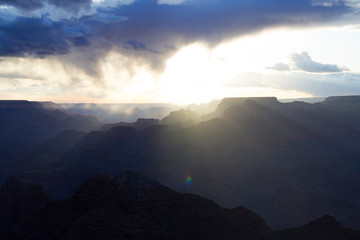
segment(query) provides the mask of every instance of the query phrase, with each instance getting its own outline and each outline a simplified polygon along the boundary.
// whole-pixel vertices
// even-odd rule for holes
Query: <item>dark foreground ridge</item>
[[[0,220],[2,224],[0,239],[45,239],[100,239],[104,240],[111,239],[254,239],[335,239],[360,239],[360,233],[352,230],[342,228],[334,218],[327,216],[299,228],[280,231],[271,231],[261,217],[243,207],[229,209],[220,207],[212,201],[193,194],[181,194],[135,172],[125,171],[112,179],[105,175],[98,175],[90,178],[81,185],[74,193],[71,199],[55,202],[50,200],[38,185],[21,183],[16,178],[12,178],[5,182],[1,190],[0,199]]]
[[[81,185],[74,193],[71,199],[49,204],[44,208],[44,204],[49,202],[48,198],[44,195],[39,186],[28,184],[24,184],[13,178],[4,183],[1,193],[2,222],[6,222],[8,227],[1,232],[6,239],[234,239],[234,236],[259,239],[261,231],[268,231],[265,221],[254,213],[242,207],[230,210],[220,207],[212,201],[193,194],[184,194],[178,193],[154,181],[134,172],[126,171],[112,179],[105,175],[98,175],[90,178]]]

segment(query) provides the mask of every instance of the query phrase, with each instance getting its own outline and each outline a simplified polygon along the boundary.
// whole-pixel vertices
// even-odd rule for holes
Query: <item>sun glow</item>
[[[199,103],[208,101],[216,97],[217,88],[219,85],[221,80],[219,67],[212,60],[209,50],[205,47],[199,44],[193,44],[182,49],[172,58],[167,62],[167,66],[162,76],[164,98],[171,102],[184,104],[189,103]]]
[[[182,104],[207,102],[216,99],[227,97],[247,96],[254,94],[257,96],[263,96],[267,95],[274,96],[280,95],[284,97],[303,97],[312,95],[297,91],[289,91],[281,90],[267,84],[261,84],[262,82],[271,80],[268,78],[275,77],[273,72],[267,68],[278,62],[287,62],[289,53],[300,50],[292,48],[294,45],[289,43],[299,44],[299,42],[306,43],[310,35],[302,35],[300,31],[293,32],[284,29],[269,31],[255,35],[240,38],[221,44],[213,49],[208,48],[205,44],[198,43],[187,46],[181,49],[175,56],[168,60],[166,68],[161,78],[162,86],[162,98],[167,101]]]

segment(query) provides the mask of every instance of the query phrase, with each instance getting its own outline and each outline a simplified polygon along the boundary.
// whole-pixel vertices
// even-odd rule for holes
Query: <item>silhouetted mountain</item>
[[[357,104],[358,98],[347,99],[349,108],[332,106],[332,102],[312,104],[299,102],[281,103],[274,98],[224,99],[214,114],[212,119],[187,127],[176,125],[153,125],[139,131],[131,127],[117,126],[105,131],[97,131],[89,133],[64,151],[44,152],[39,151],[18,159],[22,170],[17,176],[22,179],[43,185],[50,196],[59,198],[70,197],[73,191],[87,178],[99,173],[114,176],[120,171],[128,169],[139,171],[158,180],[177,191],[195,193],[214,200],[223,206],[232,207],[242,205],[255,211],[265,218],[270,226],[277,228],[300,226],[326,213],[336,217],[341,224],[348,227],[360,228],[360,174],[360,137],[358,112],[348,110]],[[34,162],[45,158],[47,153],[51,159],[45,170],[36,171]],[[185,185],[185,179],[190,176],[193,181],[192,185]],[[51,144],[45,148],[54,149]],[[340,96],[336,101],[342,101]]]
[[[75,191],[71,199],[52,204],[41,208],[31,206],[26,211],[32,213],[31,215],[19,214],[18,208],[7,208],[7,212],[13,212],[23,220],[9,221],[8,235],[12,239],[100,239],[104,240],[111,239],[228,239],[241,238],[262,239],[260,234],[264,231],[269,231],[264,220],[254,213],[244,208],[232,209],[221,208],[212,201],[196,195],[178,193],[154,181],[136,173],[127,171],[112,179],[104,175],[98,175],[87,180]],[[29,190],[35,186],[26,185],[26,189],[19,183],[11,184],[7,182],[3,188],[0,198],[9,198],[9,193],[14,198],[22,201],[14,203],[17,207],[29,206],[29,202],[23,201],[37,201],[41,203],[48,203]],[[31,195],[23,194],[24,190]]]
[[[43,193],[40,186],[22,183],[15,178],[9,179],[4,185],[0,193],[1,227],[0,238],[16,240],[69,239],[85,240],[98,239],[104,240],[117,239],[156,239],[160,240],[177,239],[213,239],[292,240],[312,239],[319,240],[355,240],[360,238],[360,232],[343,228],[333,217],[326,215],[301,227],[279,231],[274,231],[268,228],[265,221],[258,215],[243,207],[239,207],[232,209],[222,208],[212,201],[194,194],[182,194],[174,191],[136,172],[125,171],[112,179],[105,175],[96,175],[86,180],[74,193],[70,199],[56,202],[49,200]]]

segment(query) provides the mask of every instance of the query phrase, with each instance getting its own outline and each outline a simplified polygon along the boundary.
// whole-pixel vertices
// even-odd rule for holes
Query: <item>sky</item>
[[[115,103],[168,102],[180,104],[201,103],[226,97],[272,96],[284,98],[323,97],[338,95],[360,95],[360,0],[354,0],[0,0],[0,100],[21,99],[35,101]]]

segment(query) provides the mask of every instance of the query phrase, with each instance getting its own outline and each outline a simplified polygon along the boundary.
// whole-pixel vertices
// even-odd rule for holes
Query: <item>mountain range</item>
[[[86,179],[97,174],[105,174],[115,178],[119,172],[126,170],[135,170],[159,181],[168,187],[180,192],[197,194],[213,200],[222,207],[233,208],[242,205],[262,216],[271,228],[279,229],[290,228],[303,225],[326,214],[332,215],[344,226],[360,229],[360,161],[360,96],[327,97],[323,102],[315,103],[296,102],[282,103],[275,98],[237,98],[223,99],[214,112],[204,115],[185,109],[173,112],[163,119],[140,119],[136,122],[102,125],[90,116],[75,117],[81,121],[95,123],[91,125],[81,124],[63,128],[63,118],[55,118],[53,126],[59,126],[51,134],[42,126],[44,121],[33,119],[31,127],[23,127],[36,140],[22,148],[12,152],[11,160],[2,161],[2,181],[14,174],[21,180],[41,185],[52,199],[62,199],[71,197],[73,193]],[[1,114],[8,123],[19,124],[27,115],[38,116],[33,112],[19,116],[7,111]],[[38,113],[65,114],[66,118],[73,116],[55,109],[37,109]],[[192,178],[192,184],[184,183],[187,178]],[[15,140],[22,138],[19,130]],[[5,133],[8,125],[2,124]],[[5,136],[1,141],[7,141]]]

